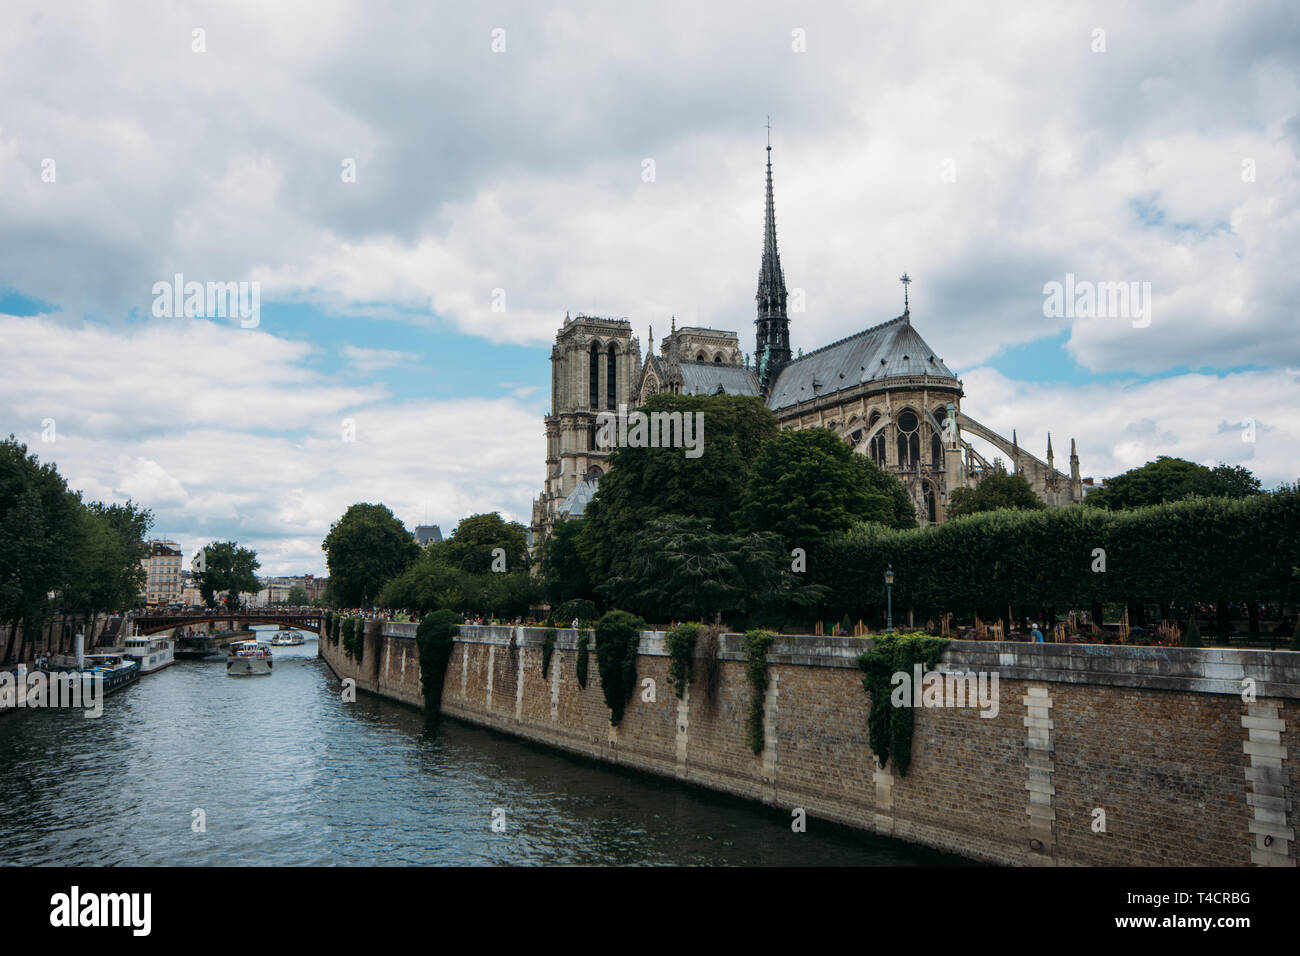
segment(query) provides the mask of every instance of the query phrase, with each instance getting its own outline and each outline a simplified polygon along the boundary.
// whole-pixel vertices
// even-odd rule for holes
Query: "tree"
[[[704,424],[700,457],[687,458],[682,448],[616,447],[609,457],[609,469],[589,507],[577,544],[593,583],[599,585],[613,575],[624,573],[630,551],[650,521],[671,514],[703,518],[722,534],[736,530],[736,508],[763,443],[777,434],[776,418],[758,397],[729,395],[695,396],[659,394],[650,397],[641,411],[701,415]]]
[[[958,488],[950,492],[947,513],[949,518],[1002,509],[1039,510],[1046,506],[1021,474],[1009,474],[1001,469],[996,469],[983,477],[974,488]]]
[[[779,536],[771,531],[732,535],[715,531],[704,519],[670,515],[653,520],[635,545],[624,574],[612,578],[606,588],[612,604],[634,608],[656,618],[677,617],[700,620],[730,612],[753,613],[772,612],[786,606],[810,604],[824,592],[818,587],[803,584],[798,575],[791,572],[789,554]]]
[[[27,646],[38,638],[53,609],[50,593],[57,595],[68,585],[79,557],[77,543],[86,528],[79,496],[70,490],[53,464],[43,464],[12,436],[0,443],[0,625],[7,624],[11,627],[3,661],[11,661],[20,621],[22,634],[18,657],[24,657]]]
[[[578,540],[586,520],[578,517],[557,521],[543,544],[540,569],[546,597],[552,607],[557,607],[567,601],[578,598],[591,599],[595,594],[584,562],[578,547]]]
[[[303,586],[295,584],[290,587],[287,596],[286,603],[292,606],[305,606],[311,603],[309,594]]]
[[[146,538],[153,521],[152,513],[128,501],[124,504],[107,504],[92,502],[83,509],[77,564],[65,590],[63,603],[65,608],[88,616],[103,612],[114,612],[133,605],[144,588],[147,575],[140,561],[147,553]]]
[[[769,531],[782,535],[788,545],[808,547],[863,520],[889,524],[894,520],[894,501],[875,490],[866,467],[874,467],[834,432],[823,427],[781,432],[765,443],[751,471],[741,499],[741,519],[746,530]]]
[[[1242,466],[1231,466],[1222,463],[1213,468],[1179,458],[1160,456],[1155,460],[1107,480],[1104,486],[1088,494],[1085,500],[1088,505],[1114,510],[1129,509],[1175,501],[1190,497],[1217,497],[1240,498],[1261,493],[1260,480]]]
[[[917,527],[917,523],[914,504],[904,485],[896,475],[880,467],[865,455],[857,454],[854,457],[855,466],[863,471],[872,490],[891,500],[892,512],[890,519],[884,522],[889,527],[897,529],[911,529]]]
[[[374,601],[385,582],[406,570],[420,554],[420,548],[413,537],[387,507],[381,504],[359,503],[350,506],[342,517],[333,524],[322,544],[322,549],[326,551],[332,597],[342,606],[363,607]]]
[[[262,587],[255,573],[260,566],[254,551],[240,546],[234,541],[224,541],[207,545],[203,550],[202,569],[195,572],[194,578],[203,599],[209,608],[216,608],[218,592],[226,592],[225,605],[228,610],[236,610],[240,604],[240,596],[244,593],[256,593]]]
[[[472,574],[493,572],[504,563],[505,572],[526,569],[528,565],[527,532],[523,525],[517,522],[506,523],[498,512],[473,515],[462,519],[450,537],[439,546],[431,546],[452,565]]]

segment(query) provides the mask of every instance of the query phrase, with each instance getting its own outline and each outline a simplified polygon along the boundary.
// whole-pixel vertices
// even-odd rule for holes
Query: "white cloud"
[[[190,555],[208,540],[233,538],[260,551],[264,573],[324,572],[320,540],[351,503],[383,501],[412,529],[426,514],[449,531],[464,515],[493,510],[526,523],[543,474],[544,440],[537,412],[513,398],[393,401],[379,388],[334,388],[304,366],[312,350],[268,335],[194,321],[142,326],[132,335],[115,338],[93,324],[65,328],[46,318],[1,318],[0,341],[14,342],[21,360],[9,364],[0,385],[0,416],[41,460],[57,462],[61,473],[90,500],[136,500],[156,512],[155,535],[176,538]],[[139,388],[104,387],[104,368],[129,368]],[[41,442],[42,419],[55,418],[55,442]],[[353,419],[355,441],[344,441],[343,418]],[[257,335],[260,348],[248,350],[249,335]],[[151,376],[170,385],[149,386]]]

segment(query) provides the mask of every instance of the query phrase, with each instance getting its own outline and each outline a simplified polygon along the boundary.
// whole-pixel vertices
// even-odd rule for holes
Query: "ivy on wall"
[[[752,688],[752,695],[749,713],[746,723],[747,739],[754,754],[762,753],[764,743],[764,719],[763,710],[765,694],[768,686],[767,652],[776,635],[769,631],[757,629],[746,632],[743,641],[746,654],[746,674]]]
[[[611,714],[610,724],[616,726],[620,723],[626,706],[635,691],[637,654],[640,640],[640,633],[646,626],[645,621],[627,612],[615,610],[606,613],[597,623],[595,629],[596,653],[604,697]]]
[[[542,646],[542,674],[545,679],[548,675],[549,667],[556,644],[557,632],[555,628],[547,628],[544,634]]]
[[[693,623],[684,623],[673,628],[667,633],[665,642],[669,653],[670,660],[669,673],[677,698],[682,699],[686,687],[693,680],[693,670],[692,665],[697,639],[702,625]]]
[[[720,676],[719,649],[721,636],[725,630],[719,625],[708,625],[700,631],[695,642],[695,659],[692,670],[694,677],[698,680],[705,705],[710,708],[716,705]]]
[[[438,714],[446,670],[454,645],[454,637],[462,620],[455,612],[444,609],[430,613],[423,618],[417,628],[416,639],[420,662],[422,691],[424,696],[426,714]]]
[[[579,686],[585,689],[588,678],[589,651],[590,633],[579,628],[577,632],[577,646],[575,666],[576,674]]]
[[[863,687],[870,699],[868,726],[870,745],[882,770],[891,757],[900,776],[906,776],[911,759],[915,706],[919,706],[919,701],[912,701],[913,706],[894,706],[891,697],[893,674],[904,673],[910,683],[913,679],[913,666],[921,662],[924,671],[935,668],[949,640],[916,633],[912,634],[890,634],[875,638],[870,648],[858,657],[859,668],[864,672]]]
[[[356,656],[354,652],[355,648],[357,625],[360,621],[359,617],[349,616],[344,619],[342,626],[342,641],[343,647],[349,659],[355,660]]]

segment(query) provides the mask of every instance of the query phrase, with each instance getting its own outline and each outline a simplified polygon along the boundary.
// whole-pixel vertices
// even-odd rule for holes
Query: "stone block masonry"
[[[866,731],[869,703],[855,659],[869,643],[859,638],[779,637],[771,647],[763,750],[753,754],[744,729],[751,697],[739,635],[722,637],[716,698],[708,701],[696,682],[680,700],[673,694],[663,633],[643,632],[637,665],[638,685],[619,728],[610,726],[590,632],[560,628],[548,675],[541,674],[543,628],[462,626],[445,675],[442,713],[605,762],[628,766],[828,820],[989,862],[1011,865],[1229,865],[1296,866],[1297,795],[1300,791],[1300,652],[951,641],[938,670],[999,675],[997,716],[983,718],[978,707],[919,708],[915,715],[912,762],[906,777],[877,766]],[[419,707],[423,703],[413,625],[389,624],[368,631],[362,660],[350,661],[342,648],[321,640],[320,653],[339,678],[353,677],[360,689]],[[587,687],[578,687],[574,663],[579,639],[592,642]],[[654,680],[655,701],[643,701],[643,679]],[[1242,698],[1245,679],[1253,679],[1255,700]]]

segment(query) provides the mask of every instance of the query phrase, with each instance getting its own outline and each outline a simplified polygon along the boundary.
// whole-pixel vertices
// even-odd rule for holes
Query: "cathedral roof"
[[[910,323],[910,316],[906,314],[843,339],[791,361],[782,367],[769,393],[767,404],[773,411],[868,382],[881,382],[889,379],[924,375],[957,381],[956,376],[937,356]]]
[[[556,517],[566,517],[577,518],[583,516],[587,505],[594,496],[598,486],[598,479],[589,479],[584,477],[579,480],[572,491],[556,509]]]
[[[755,370],[744,367],[707,362],[683,361],[676,366],[681,378],[683,394],[715,394],[721,391],[727,394],[733,394],[759,396],[759,384]]]

